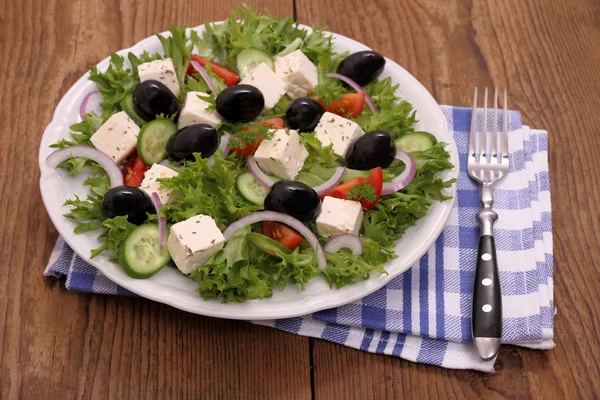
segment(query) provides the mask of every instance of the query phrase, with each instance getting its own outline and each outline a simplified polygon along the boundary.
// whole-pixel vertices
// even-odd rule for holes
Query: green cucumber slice
[[[243,50],[238,53],[237,60],[237,66],[239,74],[242,79],[255,68],[260,64],[264,62],[273,70],[275,70],[274,63],[273,59],[265,52],[261,50],[251,48]]]
[[[240,175],[237,179],[236,185],[241,194],[249,201],[255,204],[260,206],[264,205],[264,201],[266,197],[269,192],[269,190],[262,186],[259,182],[255,180],[251,173],[245,172]]]
[[[156,163],[159,163],[167,157],[166,146],[169,138],[177,132],[178,128],[176,124],[170,120],[164,119],[156,119],[143,125],[138,136],[138,140],[137,145],[138,153],[142,161],[147,165],[152,165]]]
[[[159,242],[159,229],[157,225],[153,224],[143,224],[132,231],[126,239],[119,252],[119,263],[125,272],[133,278],[142,279],[150,277],[155,274],[172,260],[167,245],[160,247]]]
[[[142,117],[135,111],[133,101],[133,93],[128,93],[123,99],[120,103],[122,109],[138,126],[142,126],[146,123]]]
[[[435,136],[427,132],[414,132],[405,135],[396,140],[395,143],[397,150],[401,150],[406,152],[423,151],[428,149],[434,146],[437,142]]]
[[[268,254],[273,256],[277,256],[277,252],[285,254],[291,254],[291,250],[290,250],[278,242],[264,235],[255,232],[251,232],[246,235],[246,237],[251,244],[260,250]]]

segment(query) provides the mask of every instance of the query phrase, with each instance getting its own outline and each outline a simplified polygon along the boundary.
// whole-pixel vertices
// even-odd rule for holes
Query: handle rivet
[[[488,304],[486,304],[482,306],[482,311],[486,312],[486,313],[491,311],[492,310],[492,306]]]
[[[488,278],[484,278],[481,283],[482,283],[483,286],[490,286],[492,284],[492,280]]]
[[[485,253],[481,255],[481,259],[485,261],[487,261],[491,260],[492,257],[491,254],[487,253]]]

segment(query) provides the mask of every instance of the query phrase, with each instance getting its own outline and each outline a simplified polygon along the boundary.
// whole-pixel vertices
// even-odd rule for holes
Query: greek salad
[[[369,278],[372,273],[385,273],[385,264],[395,256],[394,241],[427,212],[433,201],[448,200],[443,191],[455,182],[435,177],[438,172],[452,168],[445,143],[438,142],[432,134],[413,129],[418,119],[411,104],[397,96],[397,86],[388,78],[379,78],[387,61],[375,51],[337,54],[330,35],[314,27],[310,33],[289,18],[278,19],[241,6],[223,23],[206,25],[202,32],[171,26],[169,36],[157,35],[163,47],[163,53],[112,54],[106,71],[92,67],[89,76],[98,90],[87,95],[80,106],[81,121],[71,126],[71,137],[58,141],[47,162],[74,175],[88,170],[89,195],[84,199],[76,195],[64,204],[70,210],[64,215],[76,223],[75,234],[98,230],[101,247],[92,250],[91,258],[107,251],[130,277],[146,279],[166,267],[176,268],[196,281],[201,298],[236,302],[270,297],[275,289],[296,283],[303,289],[310,279],[321,275],[334,289]]]

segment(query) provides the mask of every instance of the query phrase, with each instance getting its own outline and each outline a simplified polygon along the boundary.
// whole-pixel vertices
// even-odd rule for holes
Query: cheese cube
[[[198,92],[187,92],[184,106],[180,114],[178,122],[178,128],[180,129],[187,126],[197,124],[207,124],[214,127],[222,122],[222,118],[216,110],[208,111],[206,110],[211,104],[199,97],[207,97],[208,93]]]
[[[176,196],[172,192],[172,190],[160,190],[161,183],[157,179],[177,177],[178,172],[159,164],[154,164],[150,169],[145,172],[143,180],[140,187],[143,190],[150,196],[153,192],[157,192],[162,204],[167,204],[175,200]]]
[[[172,258],[179,270],[185,274],[196,272],[197,266],[205,264],[213,255],[223,247],[225,239],[215,222],[210,216],[202,215],[198,215],[176,224],[171,227],[167,245]]]
[[[107,155],[117,163],[122,163],[132,151],[136,149],[137,143],[137,139],[140,129],[136,124],[125,112],[121,111],[111,116],[92,136],[90,140],[95,147]]]
[[[266,173],[272,174],[284,179],[294,180],[302,168],[305,160],[308,156],[308,152],[300,142],[297,131],[291,130],[279,129],[270,131],[274,134],[272,138],[267,140],[263,140],[256,151],[254,156],[260,168]]]
[[[264,97],[264,110],[270,110],[278,103],[282,96],[286,94],[287,86],[264,61],[251,71],[247,76],[243,78],[240,84],[246,84],[251,85],[259,89],[262,93]]]
[[[148,80],[155,80],[163,83],[176,97],[179,93],[180,87],[178,78],[172,61],[169,57],[163,60],[156,60],[138,65],[138,74],[141,83]]]
[[[326,196],[322,203],[321,211],[316,220],[316,224],[318,233],[325,237],[336,236],[348,233],[358,235],[362,224],[363,215],[362,206],[359,202],[351,200],[347,200]]]
[[[325,112],[321,118],[315,130],[316,136],[321,142],[323,146],[327,146],[333,143],[333,152],[340,157],[345,157],[346,153],[351,142],[364,134],[364,132],[358,124],[345,118],[329,112]]]
[[[318,75],[317,68],[301,50],[297,50],[285,56],[277,58],[275,61],[276,74],[287,86],[287,92],[289,96],[293,98],[302,97],[314,92],[318,82]]]

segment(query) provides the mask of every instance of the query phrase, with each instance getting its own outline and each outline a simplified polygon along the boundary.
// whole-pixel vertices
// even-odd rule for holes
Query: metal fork
[[[508,145],[508,120],[507,93],[504,89],[503,129],[501,133],[500,148],[498,148],[498,88],[494,89],[494,108],[492,132],[492,141],[488,140],[487,119],[487,112],[488,90],[486,86],[484,95],[483,126],[479,136],[476,125],[477,115],[477,87],[474,92],[473,109],[467,167],[469,176],[481,185],[481,202],[483,207],[476,216],[480,223],[480,235],[473,295],[472,324],[472,332],[474,344],[480,357],[485,360],[490,360],[498,354],[501,340],[502,328],[502,311],[501,292],[494,237],[493,232],[493,226],[498,217],[497,213],[492,210],[493,196],[492,186],[509,172]]]

